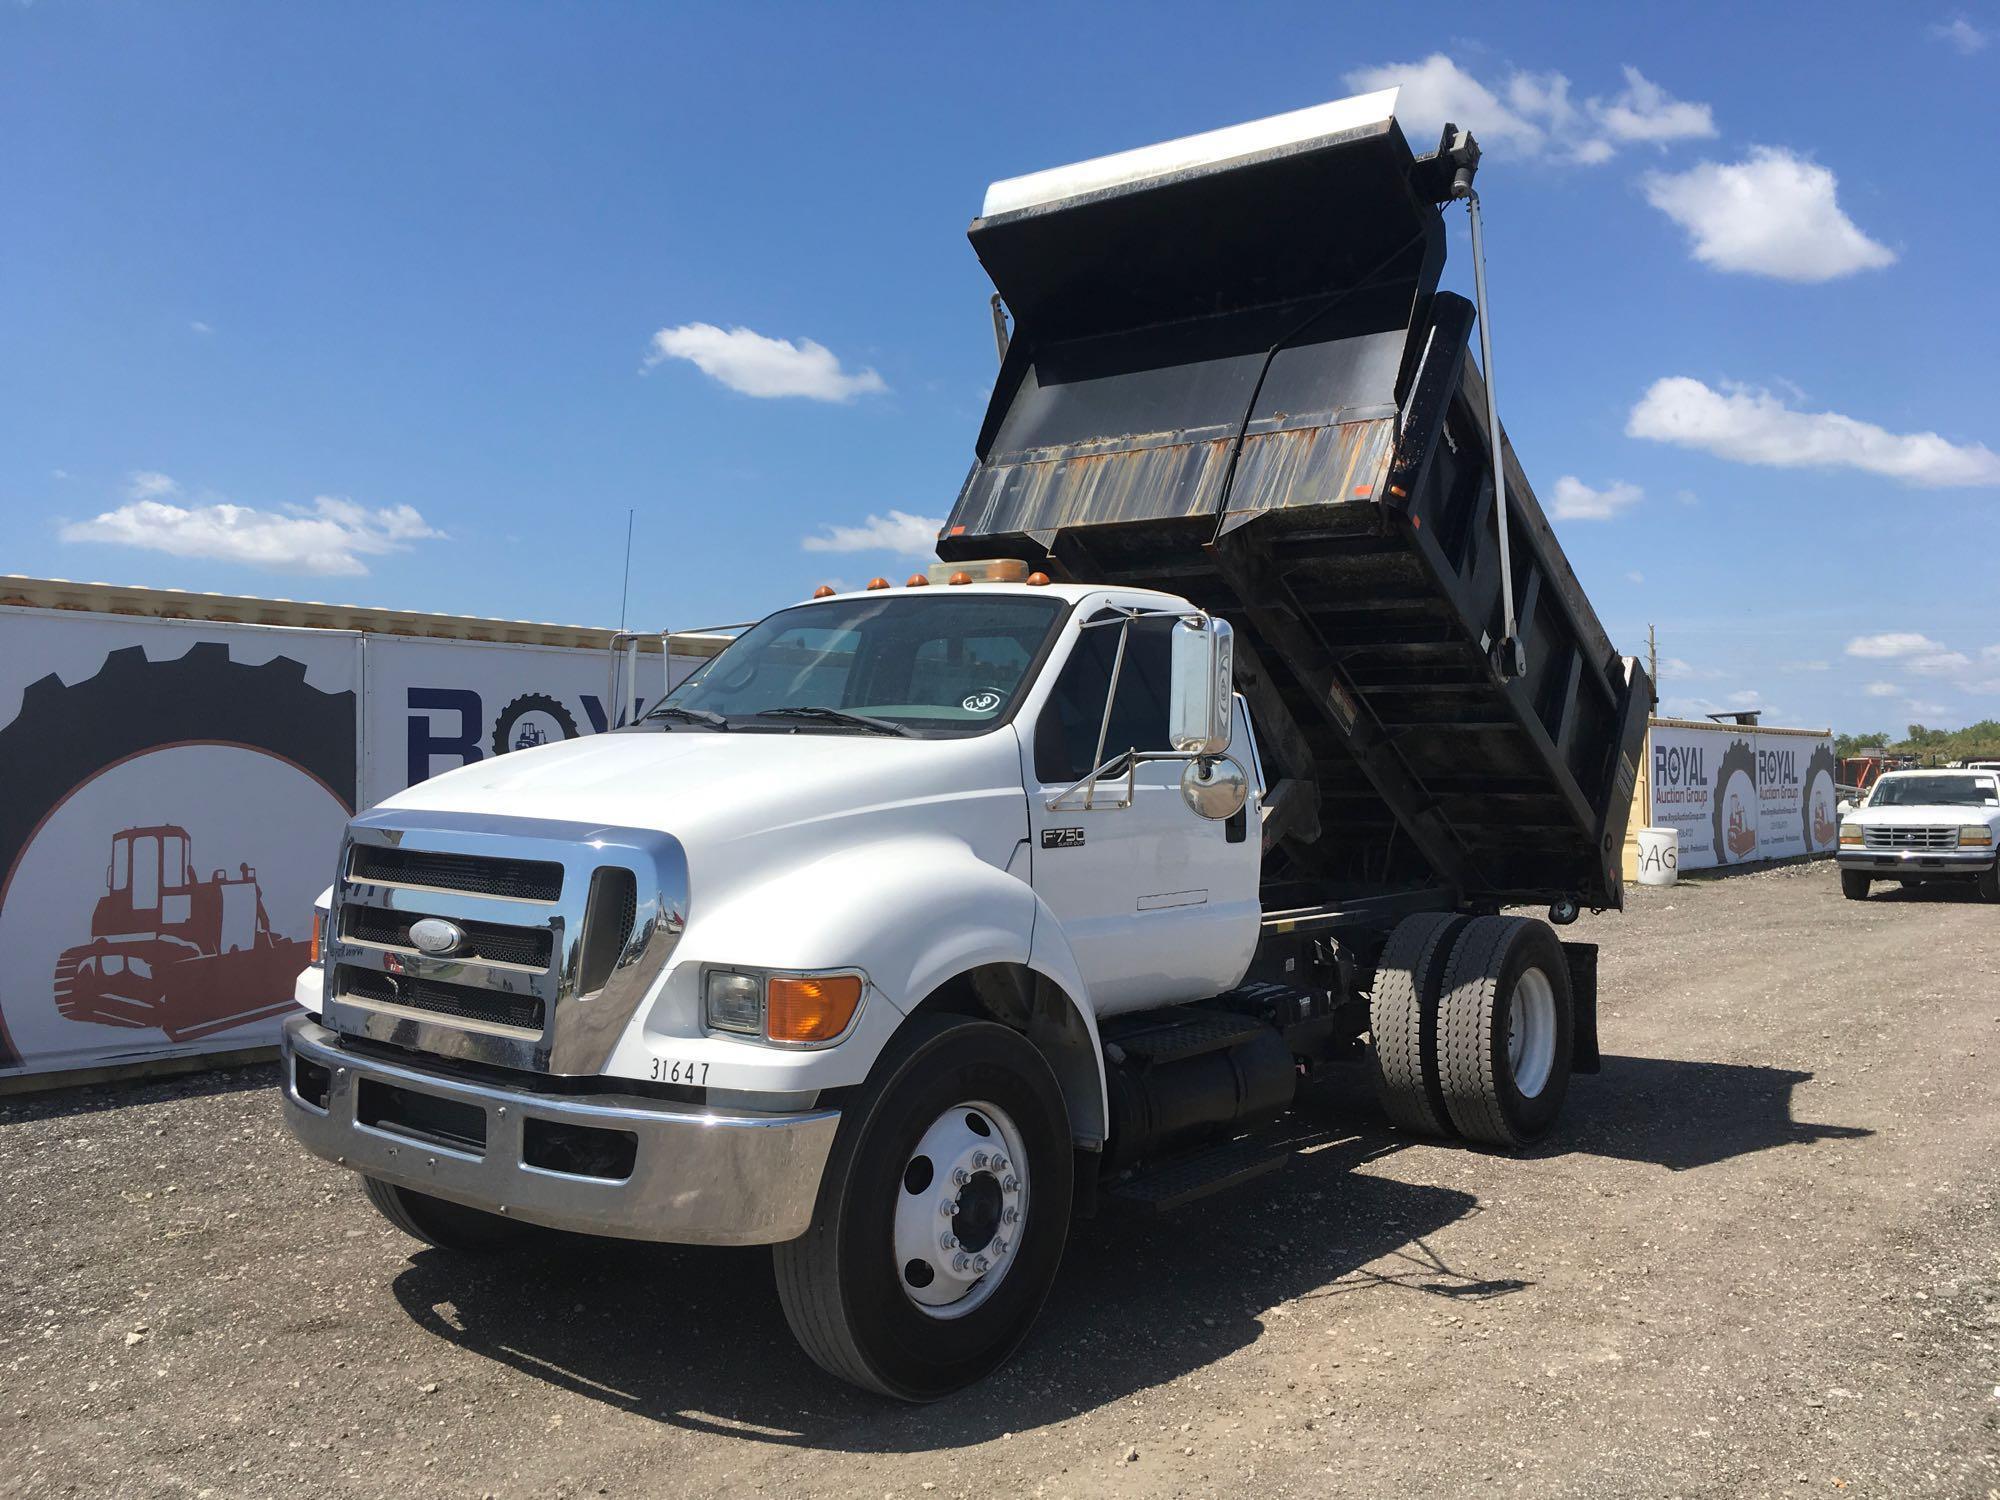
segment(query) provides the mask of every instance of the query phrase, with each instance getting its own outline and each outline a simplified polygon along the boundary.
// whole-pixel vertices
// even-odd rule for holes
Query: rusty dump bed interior
[[[1506,484],[1515,602],[1527,673],[1503,676],[1500,568],[1481,375],[1472,356],[1473,305],[1436,287],[1445,256],[1446,162],[1413,156],[1395,120],[1386,118],[1338,133],[976,220],[969,238],[1015,320],[976,456],[939,544],[943,559],[1022,556],[1065,578],[1149,586],[1181,593],[1236,625],[1238,686],[1250,699],[1271,781],[1265,902],[1336,901],[1362,892],[1433,887],[1470,906],[1576,898],[1590,907],[1620,904],[1618,860],[1651,693],[1643,672],[1613,650],[1509,447]]]

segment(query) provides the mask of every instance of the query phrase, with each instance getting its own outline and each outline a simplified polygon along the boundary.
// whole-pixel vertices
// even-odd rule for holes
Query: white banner
[[[1831,851],[1835,846],[1834,763],[1830,736],[1739,727],[1657,723],[1651,728],[1650,826],[1674,828],[1679,836],[1679,867],[1684,870],[1753,863]]]
[[[312,901],[324,884],[355,795],[360,642],[353,634],[8,609],[0,612],[0,1071],[57,1069],[270,1041],[308,954]]]
[[[333,879],[341,829],[351,813],[427,777],[475,760],[606,728],[607,652],[595,649],[394,637],[305,628],[245,626],[0,606],[0,1072],[56,1070],[273,1042],[308,954],[313,900]],[[659,657],[641,657],[639,690],[649,702],[660,693]],[[676,681],[698,662],[675,658]]]

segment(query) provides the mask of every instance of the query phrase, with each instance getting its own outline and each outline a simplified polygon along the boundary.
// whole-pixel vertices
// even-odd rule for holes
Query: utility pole
[[[1654,626],[1649,623],[1648,630],[1648,671],[1652,689],[1653,708],[1657,708],[1659,700],[1659,675],[1656,632]]]

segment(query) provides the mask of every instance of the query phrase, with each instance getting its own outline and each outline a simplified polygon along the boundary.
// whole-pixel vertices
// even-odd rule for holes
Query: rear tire
[[[396,1228],[439,1249],[461,1254],[484,1254],[497,1250],[522,1238],[523,1225],[494,1214],[409,1189],[373,1177],[362,1176],[362,1188],[369,1201]]]
[[[1378,1099],[1393,1124],[1407,1131],[1439,1138],[1451,1138],[1453,1130],[1439,1078],[1436,1018],[1444,974],[1456,938],[1469,919],[1458,915],[1425,913],[1406,918],[1393,929],[1378,962],[1370,1002],[1371,1058]]]
[[[1843,897],[1849,900],[1864,900],[1868,898],[1872,882],[1871,877],[1863,872],[1844,870],[1839,873]]]
[[[1567,960],[1554,931],[1538,920],[1494,916],[1472,919],[1460,934],[1445,972],[1438,1016],[1440,1084],[1451,1121],[1465,1140],[1513,1148],[1538,1138],[1555,1122],[1568,1088],[1574,1042],[1572,1000]]]
[[[912,1017],[844,1110],[807,1233],[772,1250],[778,1293],[789,1326],[806,1353],[828,1373],[865,1389],[912,1403],[937,1399],[983,1378],[1015,1351],[1038,1315],[1054,1280],[1069,1229],[1074,1169],[1070,1128],[1060,1087],[1042,1056],[1023,1036],[1001,1025],[953,1015]],[[965,1115],[993,1113],[989,1138],[996,1147],[1011,1133],[1021,1160],[1008,1162],[999,1179],[979,1170],[961,1187],[919,1147],[955,1132]],[[913,1202],[923,1209],[924,1235],[964,1234],[947,1247],[907,1256]],[[955,1259],[976,1249],[996,1262],[972,1283],[948,1286]],[[994,1221],[1024,1199],[1017,1217]],[[947,1216],[962,1201],[965,1213]]]

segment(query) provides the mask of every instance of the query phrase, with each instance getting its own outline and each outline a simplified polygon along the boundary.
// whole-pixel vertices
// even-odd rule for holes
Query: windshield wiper
[[[815,706],[793,706],[773,708],[760,711],[750,717],[784,717],[814,719],[854,725],[874,732],[914,738],[915,732],[908,726],[885,719],[834,708]]]
[[[661,704],[642,717],[648,719],[675,717],[723,730],[729,729],[728,720],[720,713],[710,710],[674,704]]]

